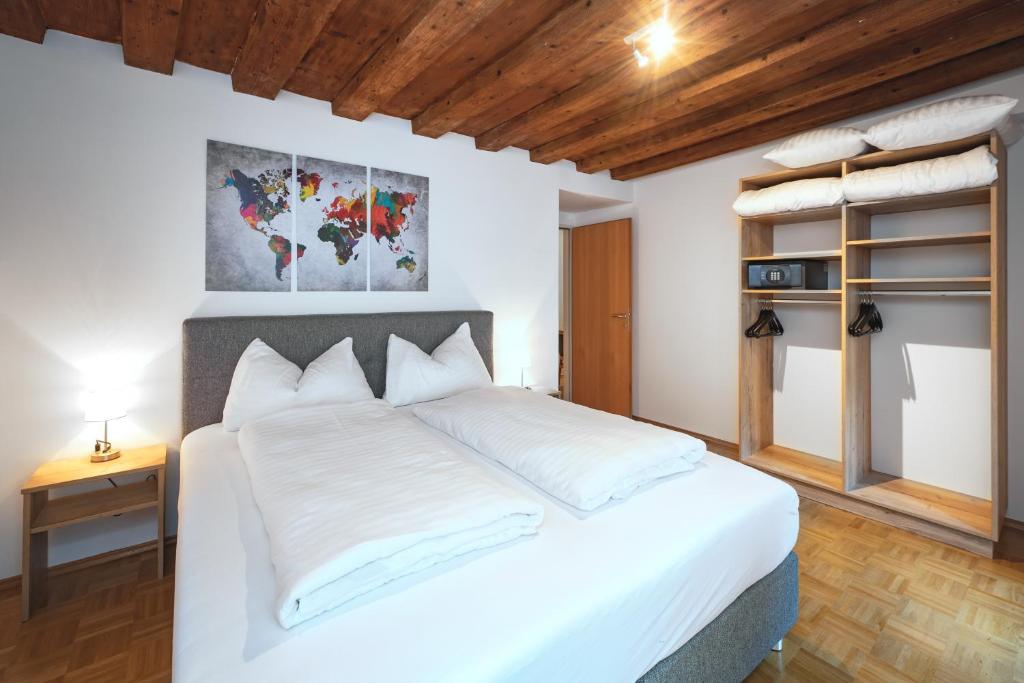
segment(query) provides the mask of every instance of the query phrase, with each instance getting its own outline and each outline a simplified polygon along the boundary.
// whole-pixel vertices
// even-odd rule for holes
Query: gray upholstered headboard
[[[429,312],[192,318],[183,322],[183,391],[182,416],[183,436],[203,426],[220,422],[235,365],[249,342],[258,337],[291,361],[303,368],[338,341],[351,336],[355,353],[375,394],[380,397],[384,392],[387,343],[389,335],[393,333],[420,346],[426,352],[431,352],[463,322],[470,322],[473,339],[493,377],[493,314],[488,311],[437,311]]]

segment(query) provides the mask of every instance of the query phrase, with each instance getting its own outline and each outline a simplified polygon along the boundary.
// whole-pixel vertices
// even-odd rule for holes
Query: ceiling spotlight
[[[674,31],[665,17],[658,20],[624,38],[624,42],[632,48],[633,55],[637,62],[639,67],[643,68],[653,59],[658,62],[670,53],[676,41]]]

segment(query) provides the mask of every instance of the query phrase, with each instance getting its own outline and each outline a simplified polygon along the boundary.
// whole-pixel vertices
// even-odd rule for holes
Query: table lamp
[[[124,399],[119,393],[109,390],[87,392],[84,401],[86,422],[104,422],[103,440],[97,439],[90,460],[94,462],[103,462],[115,459],[120,456],[120,449],[113,449],[108,437],[107,422],[127,416]]]
[[[531,357],[529,348],[524,342],[507,350],[509,359],[512,365],[520,369],[520,386],[525,388],[525,371],[531,367]]]

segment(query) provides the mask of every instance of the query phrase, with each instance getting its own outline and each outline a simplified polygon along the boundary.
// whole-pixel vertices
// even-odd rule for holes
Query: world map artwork
[[[291,291],[290,267],[293,259],[291,202],[292,186],[292,156],[287,154],[213,141],[207,141],[207,179],[206,290],[211,291]],[[294,251],[301,259],[306,249],[300,243]]]
[[[268,246],[271,252],[275,255],[274,266],[275,277],[281,281],[284,268],[291,264],[292,258],[291,240],[279,235],[270,235],[273,219],[280,215],[289,211],[288,199],[292,170],[288,169],[267,169],[252,179],[236,168],[229,171],[221,187],[236,189],[240,203],[239,214],[250,228],[269,237]],[[304,255],[305,245],[299,244],[296,251],[299,258]]]
[[[299,241],[309,246],[298,272],[298,290],[303,291],[365,291],[367,287],[367,261],[362,243],[367,231],[366,181],[367,167],[300,156],[296,160],[296,174],[299,200],[296,210],[296,234]]]
[[[371,193],[371,212],[370,231],[372,236],[370,289],[374,291],[427,291],[428,285],[429,179],[422,176],[374,168],[370,171]]]
[[[290,267],[295,257],[297,289],[301,291],[418,291],[427,290],[428,178],[374,168],[367,174],[367,167],[307,157],[293,156],[209,140],[208,145],[207,238],[207,289],[223,291],[290,291]],[[257,235],[265,238],[263,261],[253,248]],[[292,230],[297,244],[292,249]],[[292,206],[293,193],[299,200]]]

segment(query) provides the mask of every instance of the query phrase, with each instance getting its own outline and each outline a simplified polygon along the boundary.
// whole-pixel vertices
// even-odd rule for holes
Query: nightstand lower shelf
[[[156,507],[159,502],[159,495],[157,481],[152,479],[146,481],[120,486],[113,490],[103,489],[86,493],[50,499],[45,502],[30,524],[30,532],[34,534],[89,520],[112,516],[132,511]]]

